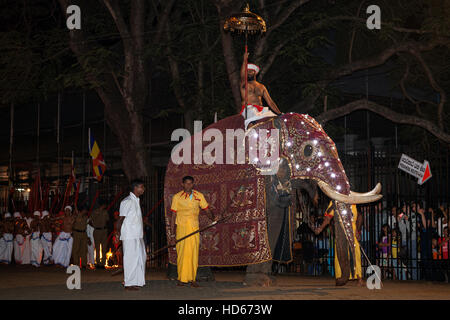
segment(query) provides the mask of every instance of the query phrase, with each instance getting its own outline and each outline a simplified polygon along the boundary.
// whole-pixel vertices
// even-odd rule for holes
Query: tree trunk
[[[73,30],[69,31],[70,41],[70,47],[81,65],[84,69],[87,81],[95,85],[95,89],[104,104],[105,110],[105,117],[111,130],[117,137],[122,153],[122,165],[126,176],[130,180],[148,175],[146,152],[142,119],[140,113],[145,105],[148,93],[148,86],[143,47],[144,18],[145,4],[144,0],[136,0],[131,3],[130,18],[130,26],[126,26],[118,1],[114,0],[104,0],[105,5],[111,14],[122,39],[124,50],[124,77],[121,85],[114,72],[98,74],[92,72],[85,57],[93,48],[94,44],[86,41],[82,30]],[[58,0],[64,13],[69,4],[69,0]]]
[[[223,28],[224,23],[231,13],[238,12],[240,5],[241,4],[235,5],[228,4],[226,8],[224,4],[216,4],[219,16],[219,25],[221,36],[222,47],[227,73],[230,84],[231,89],[237,112],[239,112],[241,108],[241,100],[242,102],[240,91],[240,66],[237,64],[234,52],[233,39],[230,33],[225,31]]]

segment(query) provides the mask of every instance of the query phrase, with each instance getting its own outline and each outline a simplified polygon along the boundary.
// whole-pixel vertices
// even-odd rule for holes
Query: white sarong
[[[245,117],[245,108],[241,114],[244,118],[245,130],[247,130],[247,127],[250,122],[260,119],[268,117],[273,117],[277,116],[276,114],[271,111],[268,107],[263,107],[262,111],[259,112],[257,108],[250,104],[248,104],[246,108],[247,110],[247,117]]]
[[[123,248],[123,258],[124,280],[124,286],[145,286],[145,278],[146,256],[145,246],[143,238],[136,239],[122,240]]]
[[[54,263],[60,265],[64,267],[68,267],[69,265],[72,252],[73,239],[70,233],[60,232],[54,243],[53,248],[53,257]]]
[[[24,241],[22,255],[22,264],[30,264],[31,258],[31,246],[30,242],[31,238],[31,234],[26,236]]]
[[[43,249],[43,264],[47,265],[51,263],[52,257],[52,233],[50,232],[46,232],[42,233],[40,241],[41,241],[41,245]]]
[[[9,233],[4,233],[2,238],[0,238],[0,263],[3,263],[10,264],[12,259],[13,245],[13,234]]]
[[[95,249],[94,240],[93,234],[94,228],[88,224],[87,227],[86,231],[89,239],[91,240],[91,245],[88,245],[87,256],[87,264],[95,265],[94,252]]]
[[[43,249],[40,238],[40,231],[36,231],[32,233],[30,242],[31,244],[31,264],[36,267],[39,267],[41,263],[43,251]]]
[[[22,260],[24,245],[25,239],[22,234],[17,234],[14,240],[14,255],[15,263],[18,264],[22,264]]]

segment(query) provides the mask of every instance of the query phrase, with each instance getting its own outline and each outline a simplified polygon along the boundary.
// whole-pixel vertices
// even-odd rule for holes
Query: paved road
[[[361,288],[352,283],[344,287],[335,287],[333,278],[323,277],[310,277],[291,275],[277,276],[277,285],[268,288],[250,287],[243,285],[244,274],[240,272],[215,272],[216,282],[202,282],[200,288],[182,287],[177,287],[176,282],[167,280],[164,271],[148,271],[146,275],[146,286],[139,291],[124,291],[122,284],[122,275],[111,277],[112,270],[83,270],[81,277],[81,290],[68,290],[66,286],[67,275],[64,269],[58,269],[54,267],[42,267],[38,269],[28,266],[10,266],[0,265],[0,300],[19,299],[79,299],[83,300],[100,299],[112,300],[117,299],[172,299],[176,300],[193,299],[217,299],[221,300],[258,299],[286,299],[290,300],[313,299],[440,299],[450,300],[450,285],[441,283],[417,282],[385,281],[382,290],[370,290],[365,287]]]

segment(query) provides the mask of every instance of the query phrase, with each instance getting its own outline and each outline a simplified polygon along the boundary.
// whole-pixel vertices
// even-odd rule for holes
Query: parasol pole
[[[247,113],[248,95],[248,57],[247,59],[248,47],[247,43],[248,39],[248,26],[246,26],[245,35],[245,105],[244,103],[245,111],[245,119],[247,119]]]
[[[224,30],[232,32],[237,31],[240,33],[245,32],[245,57],[244,61],[245,65],[245,97],[244,95],[245,118],[247,118],[248,91],[248,81],[247,77],[248,73],[248,61],[247,57],[248,51],[248,33],[253,34],[258,33],[262,33],[266,32],[266,24],[264,20],[258,15],[250,11],[248,2],[243,11],[239,13],[235,14],[231,16],[225,21],[224,26]]]

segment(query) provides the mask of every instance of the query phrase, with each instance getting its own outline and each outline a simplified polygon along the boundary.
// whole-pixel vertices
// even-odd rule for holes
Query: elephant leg
[[[169,280],[177,280],[178,276],[177,271],[177,265],[169,263],[168,264],[167,276]]]
[[[273,255],[275,249],[277,240],[281,230],[283,221],[284,209],[277,206],[273,200],[275,196],[269,192],[266,193],[267,204],[266,202],[267,230],[270,249]],[[272,275],[272,260],[257,264],[247,265],[246,274],[244,282],[246,285],[257,286],[270,286],[275,284],[276,280]],[[266,181],[266,191],[271,190],[268,184],[270,180]]]
[[[215,281],[215,278],[213,273],[212,272],[211,267],[207,266],[203,267],[198,267],[197,271],[196,280],[197,281]]]
[[[337,257],[341,271],[341,277],[336,279],[336,286],[341,286],[345,285],[348,281],[350,277],[350,262],[348,241],[347,240],[343,229],[341,225],[337,220],[334,224],[335,226],[335,230],[336,252]]]
[[[250,286],[259,286],[266,287],[271,286],[275,284],[275,278],[270,275],[272,263],[272,260],[266,262],[257,264],[249,265],[247,267],[244,284]]]

